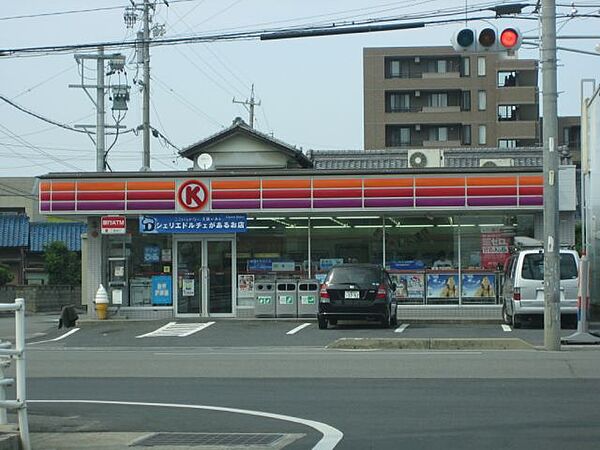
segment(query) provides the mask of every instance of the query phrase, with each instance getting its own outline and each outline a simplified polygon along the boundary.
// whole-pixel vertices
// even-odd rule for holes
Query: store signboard
[[[506,261],[506,259],[510,254],[509,249],[511,242],[511,237],[501,232],[481,232],[481,266],[486,269],[496,269]]]
[[[153,216],[145,215],[139,217],[139,228],[141,233],[148,234],[168,234],[213,233],[232,233],[245,232],[247,229],[247,215],[243,214],[198,214],[196,215],[157,215]]]
[[[495,274],[489,273],[468,273],[462,275],[462,298],[495,298]]]
[[[424,297],[425,277],[424,273],[389,273],[392,280],[396,285],[395,297],[398,299],[421,299]]]
[[[126,218],[123,216],[102,216],[101,219],[101,234],[126,234]]]
[[[171,276],[161,275],[156,275],[152,277],[152,305],[158,305],[165,306],[172,305],[172,280]]]
[[[458,274],[453,273],[451,274],[435,274],[429,273],[427,276],[427,298],[458,298]]]

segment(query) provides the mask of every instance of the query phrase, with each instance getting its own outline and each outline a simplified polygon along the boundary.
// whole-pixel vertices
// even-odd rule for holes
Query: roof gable
[[[279,140],[249,127],[241,118],[237,118],[230,127],[187,147],[180,152],[181,156],[194,161],[194,169],[199,169],[196,160],[200,154],[207,153],[213,157],[213,169],[258,168],[307,168],[312,167],[312,161],[305,156],[301,151]]]

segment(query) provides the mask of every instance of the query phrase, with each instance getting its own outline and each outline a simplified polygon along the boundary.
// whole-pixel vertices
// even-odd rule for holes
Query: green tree
[[[49,275],[49,284],[54,285],[69,285],[73,286],[81,284],[81,265],[79,255],[75,252],[69,251],[64,242],[60,241],[57,241],[45,246],[44,259],[45,268]]]
[[[0,264],[0,286],[3,286],[12,281],[14,277],[13,275],[7,266]]]

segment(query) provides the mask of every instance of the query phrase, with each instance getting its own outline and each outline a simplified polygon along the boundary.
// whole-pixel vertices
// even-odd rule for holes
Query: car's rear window
[[[542,280],[544,279],[544,257],[543,253],[537,253],[535,254],[528,254],[524,256],[521,276],[525,279]],[[574,256],[568,253],[560,254],[560,270],[561,280],[575,279],[578,275],[576,262]]]
[[[381,270],[375,267],[338,267],[332,268],[326,280],[326,283],[331,284],[341,284],[345,283],[362,284],[379,283],[381,280]]]

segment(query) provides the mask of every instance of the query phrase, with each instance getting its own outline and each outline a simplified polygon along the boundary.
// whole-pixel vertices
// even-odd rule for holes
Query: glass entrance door
[[[202,270],[202,241],[186,241],[184,242],[177,242],[176,280],[177,288],[177,315],[184,315],[189,314],[202,315],[202,293],[203,283]]]
[[[177,305],[176,314],[180,316],[192,315],[197,316],[233,316],[234,290],[232,261],[235,261],[234,252],[234,239],[226,239],[208,238],[199,240],[187,241],[176,241],[177,259],[174,273],[177,285]]]

